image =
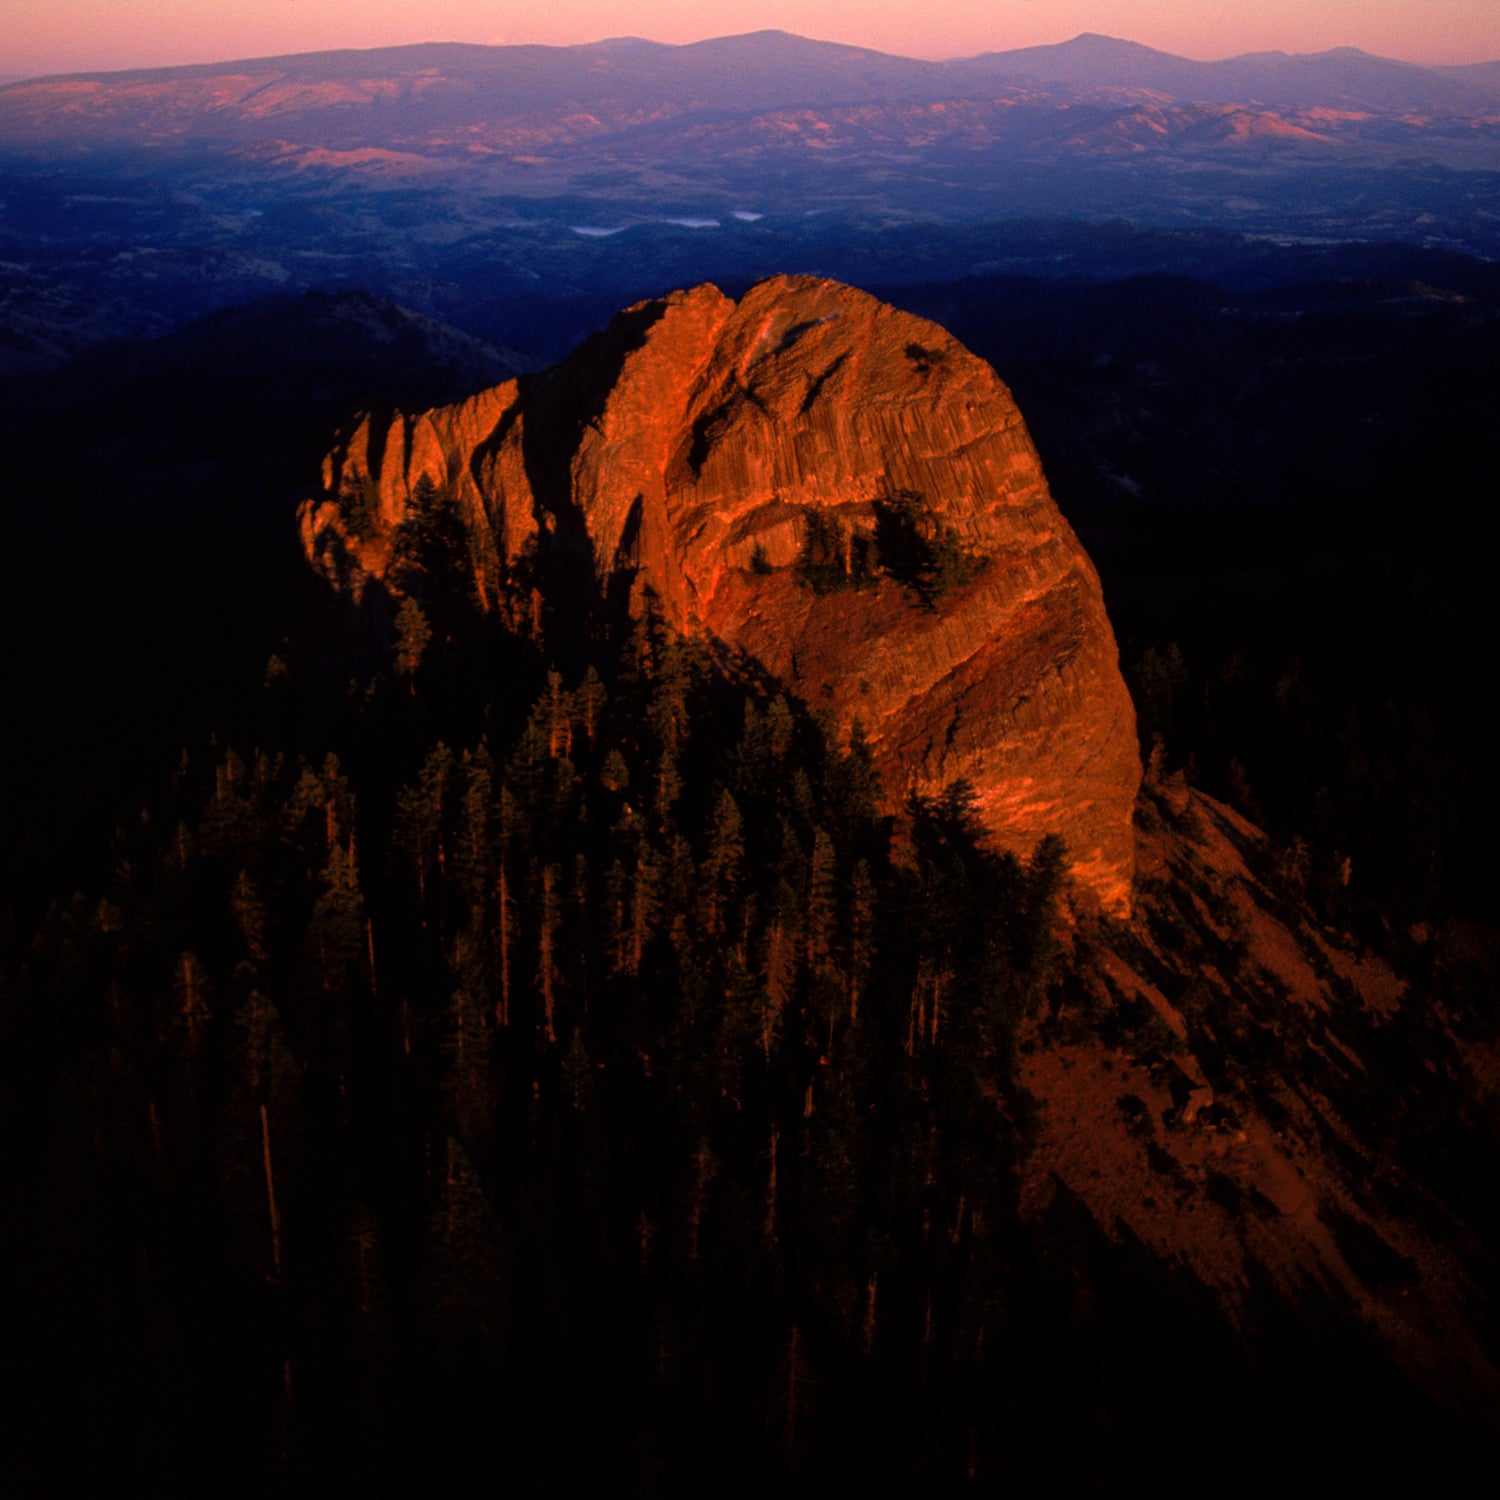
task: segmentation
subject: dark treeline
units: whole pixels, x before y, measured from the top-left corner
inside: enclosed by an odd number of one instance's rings
[[[78,1469],[182,1476],[227,1462],[252,1485],[307,1470],[422,1472],[476,1452],[542,1451],[555,1470],[676,1489],[730,1465],[742,1476],[849,1470],[851,1434],[863,1465],[958,1479],[996,1463],[995,1388],[1017,1377],[1007,1336],[1018,1258],[1014,1169],[1025,1142],[1025,1107],[1014,1081],[1014,1028],[1046,987],[1061,849],[1045,843],[1026,865],[985,848],[964,786],[884,818],[868,751],[735,677],[650,618],[607,646],[570,648],[566,674],[543,648],[489,629],[452,584],[440,515],[417,512],[406,547],[411,598],[382,668],[341,688],[337,663],[272,660],[258,738],[185,752],[168,788],[116,828],[109,874],[49,908],[38,932],[6,934],[4,1015],[5,1239],[27,1299],[7,1302],[5,1335],[30,1372],[22,1429],[49,1439],[9,1453],[24,1478]]]
[[[1464,560],[1441,576],[1420,561],[1408,569],[1372,566],[1368,578],[1334,576],[1321,596],[1236,601],[1251,621],[1214,619],[1197,630],[1181,629],[1192,621],[1143,621],[1121,655],[1138,713],[1144,753],[1235,806],[1274,836],[1284,849],[1283,873],[1327,918],[1400,959],[1389,934],[1442,927],[1457,919],[1492,930],[1497,891],[1492,852],[1498,808],[1490,768],[1500,747],[1485,691],[1483,592],[1472,563]]]

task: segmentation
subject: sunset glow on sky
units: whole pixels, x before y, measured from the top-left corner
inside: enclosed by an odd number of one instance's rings
[[[218,0],[10,0],[0,11],[0,77],[203,62],[335,48],[383,46],[426,41],[570,44],[629,34],[675,43],[767,28],[914,56],[942,58],[1067,40],[1082,31],[1098,31],[1203,60],[1256,50],[1315,51],[1343,44],[1420,63],[1465,62],[1500,59],[1500,4],[1495,0],[1242,0],[1229,7],[1205,7],[1197,0],[935,0],[924,7],[902,0],[752,0],[732,7],[692,0],[378,0],[249,0],[231,9]]]

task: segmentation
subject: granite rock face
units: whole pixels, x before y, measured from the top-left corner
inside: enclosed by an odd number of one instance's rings
[[[485,607],[518,612],[518,578],[579,608],[656,608],[681,631],[709,637],[728,657],[765,673],[846,729],[862,723],[893,801],[967,778],[996,843],[1025,854],[1048,832],[1066,839],[1074,878],[1112,911],[1128,909],[1134,865],[1133,806],[1141,775],[1134,719],[1095,570],[1053,501],[1019,410],[995,372],[940,329],[843,285],[787,276],[758,283],[737,304],[706,285],[630,309],[558,366],[428,413],[364,419],[325,463],[326,494],[302,509],[306,554],[341,591],[357,596],[389,570],[392,538],[424,478],[454,498],[464,522]],[[351,526],[351,496],[363,508]]]

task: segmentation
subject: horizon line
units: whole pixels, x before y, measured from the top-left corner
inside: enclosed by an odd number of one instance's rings
[[[827,40],[780,28],[758,28],[752,31],[726,33],[683,42],[665,42],[635,34],[615,35],[576,43],[510,42],[493,43],[435,39],[370,46],[324,47],[297,51],[223,57],[191,62],[138,64],[124,67],[70,69],[62,71],[0,75],[0,88],[56,80],[186,71],[254,64],[285,62],[295,59],[409,51],[427,48],[452,48],[488,52],[567,52],[630,44],[669,52],[761,37],[780,37],[816,46],[922,64],[939,68],[980,59],[1068,47],[1083,42],[1107,42],[1178,61],[1208,67],[1253,58],[1311,59],[1347,54],[1421,70],[1478,67],[1500,62],[1500,58],[1483,58],[1467,63],[1422,63],[1345,44],[1302,53],[1273,48],[1200,58],[1100,32],[1082,31],[1061,41],[1008,48],[992,48],[940,58],[922,58],[856,43]]]

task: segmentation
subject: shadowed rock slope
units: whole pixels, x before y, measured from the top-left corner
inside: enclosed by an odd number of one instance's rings
[[[1135,860],[1130,814],[1141,776],[1133,716],[1095,570],[1053,501],[1019,410],[995,372],[940,329],[840,284],[783,276],[757,284],[737,304],[708,284],[630,309],[558,366],[429,413],[368,416],[327,459],[324,495],[304,505],[300,521],[306,554],[344,596],[384,615],[400,590],[398,529],[434,493],[461,517],[481,604],[511,617],[608,628],[613,611],[656,608],[674,628],[712,640],[728,662],[778,681],[848,732],[862,725],[890,796],[936,791],[963,777],[975,787],[986,826],[1003,846],[1026,853],[1047,833],[1065,838],[1075,878],[1110,910],[1128,908]]]
[[[1278,1362],[1275,1378],[1294,1381],[1305,1364],[1307,1434],[1282,1433],[1289,1450],[1332,1420],[1351,1421],[1361,1443],[1405,1442],[1438,1410],[1494,1433],[1500,1382],[1494,1335],[1495,1214],[1480,1185],[1494,1181],[1497,1049],[1489,995],[1467,991],[1462,952],[1477,939],[1456,923],[1443,934],[1423,929],[1391,948],[1400,968],[1319,917],[1303,893],[1295,859],[1232,809],[1175,778],[1147,777],[1137,807],[1138,879],[1128,922],[1085,915],[1066,925],[1061,973],[1045,1013],[1028,1021],[1020,1044],[1022,1082],[1036,1104],[1034,1145],[1022,1172],[1022,1215],[1042,1234],[1056,1234],[1081,1264],[1089,1235],[1157,1266],[1173,1284],[1222,1316],[1243,1344]],[[1327,1355],[1370,1378],[1351,1408],[1329,1389]],[[1475,945],[1468,972],[1482,973]]]

